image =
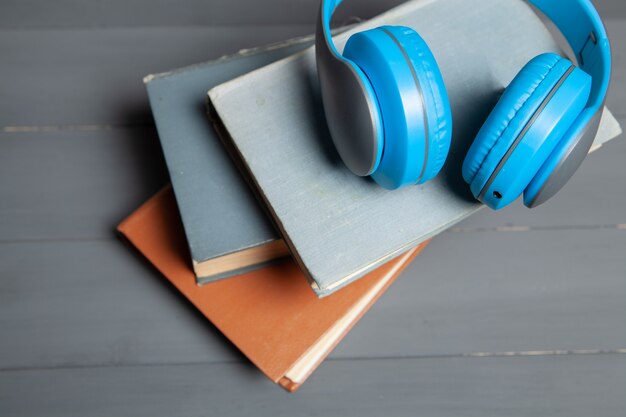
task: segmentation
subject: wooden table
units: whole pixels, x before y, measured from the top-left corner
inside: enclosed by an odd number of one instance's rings
[[[626,409],[626,146],[623,135],[592,155],[568,187],[552,203],[532,211],[517,205],[498,213],[484,211],[437,238],[362,320],[297,394],[290,396],[271,383],[151,268],[116,237],[113,227],[168,180],[142,80],[144,75],[212,59],[237,50],[312,32],[317,1],[279,0],[228,2],[224,0],[144,0],[80,1],[6,0],[0,6],[0,416],[57,415],[61,416],[262,415],[519,416],[538,415],[623,416]],[[597,0],[613,40],[615,64],[609,107],[626,126],[626,4],[621,0]],[[347,10],[367,17],[387,7],[372,0],[351,5]]]

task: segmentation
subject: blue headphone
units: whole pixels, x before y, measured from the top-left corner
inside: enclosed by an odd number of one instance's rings
[[[528,0],[548,17],[564,35],[576,55],[577,65],[554,53],[539,55],[526,64],[506,89],[477,135],[464,160],[462,174],[477,199],[494,209],[500,209],[524,194],[524,204],[531,208],[540,205],[556,194],[574,174],[587,154],[597,133],[609,83],[611,67],[610,46],[602,21],[590,0]],[[342,55],[336,49],[330,35],[330,18],[342,0],[322,0],[316,35],[316,60],[326,118],[335,147],[347,167],[358,176],[370,176],[384,188],[394,189],[411,184],[421,184],[435,177],[444,165],[452,137],[452,122],[450,106],[443,78],[433,55],[425,41],[413,29],[396,26],[385,26],[354,34],[349,38]]]

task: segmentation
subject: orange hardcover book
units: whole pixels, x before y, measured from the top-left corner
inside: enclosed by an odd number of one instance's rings
[[[427,242],[387,263],[356,282],[323,299],[317,297],[294,261],[288,258],[268,267],[224,280],[198,286],[192,269],[188,262],[190,258],[174,196],[170,187],[166,187],[141,206],[118,226],[118,230],[186,297],[270,379],[290,392],[297,390],[305,380],[418,253],[424,248]]]

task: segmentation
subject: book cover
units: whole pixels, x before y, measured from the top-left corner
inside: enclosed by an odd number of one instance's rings
[[[332,293],[406,250],[430,238],[482,208],[472,196],[461,175],[462,158],[504,88],[531,58],[548,51],[559,52],[559,47],[541,20],[526,3],[515,0],[437,0],[407,2],[334,38],[340,52],[351,33],[387,24],[408,26],[417,30],[430,46],[439,64],[449,93],[454,121],[452,146],[445,167],[436,179],[425,184],[392,191],[384,190],[369,179],[355,176],[343,165],[333,147],[324,118],[319,92],[314,53],[312,48],[211,89],[209,95],[215,122],[222,125],[222,139],[237,154],[273,217],[292,253],[320,297]],[[620,127],[607,110],[596,144],[617,136]]]
[[[235,55],[165,73],[147,76],[145,81],[153,114],[189,244],[194,270],[199,284],[223,278],[261,266],[270,261],[288,254],[286,246],[227,154],[207,118],[205,110],[206,92],[211,87],[301,50],[310,45],[312,41],[311,36],[261,48],[243,51]]]
[[[370,273],[358,282],[327,298],[320,299],[315,296],[295,262],[288,258],[269,266],[229,279],[198,286],[188,262],[188,250],[178,212],[171,188],[167,187],[155,195],[119,225],[118,230],[186,297],[270,379],[292,393],[299,387],[410,262],[425,246],[427,242],[403,254]]]

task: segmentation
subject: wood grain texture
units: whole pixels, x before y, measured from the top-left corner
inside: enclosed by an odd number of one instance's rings
[[[4,0],[0,9],[0,28],[66,28],[144,26],[241,25],[268,24],[276,25],[295,24],[304,24],[313,27],[319,2],[315,0],[267,0],[263,2],[248,0],[244,1],[212,0],[182,0],[174,3],[166,0],[115,0],[104,3],[94,0],[79,1],[69,0],[59,0],[52,2],[41,0]],[[342,22],[354,15],[365,20],[403,2],[403,0],[390,0],[383,2],[375,0],[363,0],[358,2],[351,2],[338,10],[335,21]],[[615,18],[626,17],[626,8],[621,0],[595,0],[594,3],[602,15]]]
[[[296,397],[287,395],[271,384],[149,267],[120,242],[111,239],[114,225],[166,181],[141,78],[146,74],[211,59],[237,49],[311,32],[315,2],[265,3],[185,0],[175,9],[166,1],[80,1],[6,0],[0,6],[0,126],[33,126],[34,132],[0,134],[0,383],[0,415],[239,415],[431,415],[436,416],[623,415],[626,367],[624,354],[559,355],[505,358],[421,357],[456,355],[460,352],[624,348],[623,305],[625,287],[624,230],[604,229],[603,224],[621,222],[624,137],[592,156],[551,209],[536,215],[520,209],[508,214],[479,213],[464,233],[449,232],[436,239],[420,261],[411,267],[350,334]],[[625,20],[607,20],[613,43],[615,67],[609,106],[626,122]],[[574,225],[574,229],[500,233],[468,230],[475,226],[491,229],[505,225]],[[626,4],[621,0],[594,0],[602,12],[615,18],[626,16]],[[80,124],[139,126],[145,127],[91,132]],[[370,0],[345,7],[355,11],[385,6]],[[265,28],[250,25],[270,23],[302,24]],[[597,202],[603,195],[600,183],[616,193]],[[182,26],[224,24],[220,27]],[[504,275],[497,265],[512,271]]]
[[[160,415],[197,416],[203,415],[272,416],[280,415],[299,416],[339,415],[344,416],[416,416],[543,416],[584,417],[599,415],[604,417],[623,416],[626,400],[623,393],[626,388],[626,354],[605,354],[510,358],[472,358],[424,359],[402,358],[370,361],[348,360],[327,361],[297,395],[289,396],[246,364],[194,364],[178,366],[157,366],[56,369],[0,373],[0,414],[23,416],[131,416],[135,417]]]
[[[269,0],[265,2],[217,0],[185,0],[174,2],[163,0],[119,0],[109,1],[105,4],[94,0],[82,1],[65,0],[57,1],[53,4],[40,0],[5,0],[2,5],[2,12],[0,16],[0,28],[60,28],[163,26],[188,26],[209,25],[214,26],[225,25],[232,26],[255,25],[291,25],[295,24],[308,25],[313,32],[316,13],[319,7],[319,2],[315,0]],[[354,16],[364,19],[374,16],[393,6],[400,4],[405,0],[391,0],[383,3],[375,0],[359,2],[340,9],[335,18],[335,22],[342,22]]]
[[[311,33],[311,28],[305,25],[292,26],[202,27],[179,27],[151,28],[40,30],[0,30],[0,71],[3,75],[0,85],[0,128],[40,128],[79,128],[83,125],[83,130],[113,126],[153,125],[142,77],[146,75],[214,59],[225,54],[231,54],[242,48],[248,48]],[[626,55],[626,29],[620,20],[607,20],[607,27],[612,36],[612,43],[615,65],[608,105],[618,118],[626,118],[626,78],[622,69]]]
[[[330,357],[347,358],[368,358],[396,356],[462,355],[467,353],[562,349],[595,349],[608,350],[626,348],[626,324],[622,318],[626,309],[626,260],[626,231],[602,229],[516,233],[448,233],[441,236],[406,271],[344,340]],[[117,241],[80,242],[2,244],[0,254],[0,314],[3,319],[3,341],[0,345],[0,369],[44,368],[66,366],[97,366],[230,361],[240,359],[221,335],[137,255]]]
[[[26,243],[0,246],[1,304],[4,336],[0,348],[3,353],[1,368],[17,368],[79,366],[114,366],[124,364],[147,364],[170,363],[178,360],[195,362],[239,360],[239,353],[175,290],[168,285],[150,265],[136,254],[130,245],[125,245],[120,241],[113,240],[102,242],[86,242]]]
[[[115,225],[167,182],[167,174],[155,128],[102,130],[92,132],[64,131],[37,133],[0,133],[0,242],[32,240],[113,238]]]
[[[130,30],[118,36],[104,30],[83,32],[67,31],[65,35],[52,31],[16,31],[12,37],[0,36],[3,54],[0,69],[8,76],[0,81],[0,95],[9,99],[0,101],[3,130],[0,134],[0,191],[9,198],[0,199],[0,240],[15,239],[93,238],[110,237],[114,225],[162,185],[166,176],[141,77],[149,72],[191,63],[234,50],[246,43],[253,44],[253,34],[230,38],[227,28],[222,31],[224,45],[204,47],[205,39],[197,35],[196,28],[173,30],[179,35],[168,41],[171,28],[160,30],[136,29],[145,41],[142,46]],[[626,149],[623,135],[587,160],[579,173],[558,197],[543,207],[530,211],[518,204],[498,213],[483,210],[459,226],[467,229],[508,226],[595,225],[625,223],[623,216],[626,196],[624,189],[626,170],[621,163]],[[608,21],[609,32],[616,35],[613,41],[615,67],[609,102],[616,114],[626,114],[626,82],[623,69],[626,59],[626,26],[620,20]],[[84,186],[79,194],[69,178],[99,183],[97,188]],[[89,57],[89,63],[76,70],[75,61],[67,59],[71,53]],[[93,161],[85,173],[73,160]],[[98,50],[115,51],[115,55],[90,52],[92,45],[100,45]],[[134,47],[115,49],[125,36]],[[111,128],[110,123],[117,125],[140,125],[146,128]],[[88,42],[69,41],[88,32]],[[93,84],[92,79],[108,80],[100,85]],[[286,30],[275,35],[290,36]],[[120,192],[120,183],[125,185],[124,192]],[[56,220],[51,223],[44,213]],[[15,186],[16,182],[24,182],[24,186]],[[138,52],[142,57],[132,60]],[[36,171],[31,167],[46,167]]]
[[[155,129],[149,128],[117,129],[93,132],[68,131],[12,133],[0,132],[0,191],[5,198],[0,199],[0,241],[67,239],[92,239],[111,238],[116,224],[162,186],[167,180],[167,170],[164,163]],[[476,231],[501,227],[560,227],[600,226],[626,223],[624,207],[626,203],[626,170],[622,163],[626,157],[626,143],[623,136],[609,143],[599,151],[589,157],[573,180],[552,202],[534,210],[528,210],[519,203],[497,213],[485,209],[461,223],[453,230]],[[626,118],[620,121],[626,127]]]
[[[34,126],[70,127],[88,125],[87,130],[92,127],[153,125],[144,84],[142,80],[144,76],[206,61],[243,49],[280,41],[292,37],[309,34],[309,27],[297,26],[249,26],[244,30],[234,27],[191,27],[43,30],[0,30],[0,72],[3,76],[0,86],[0,125],[5,131],[7,127]]]

